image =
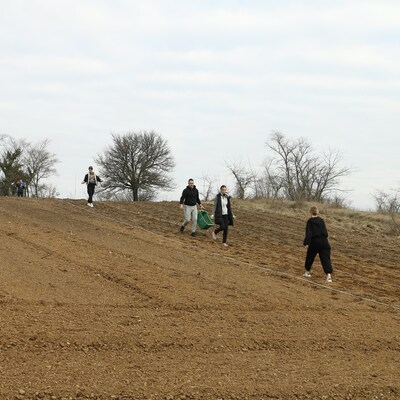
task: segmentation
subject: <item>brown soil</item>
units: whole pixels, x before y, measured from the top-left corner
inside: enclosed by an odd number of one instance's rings
[[[252,202],[235,202],[236,226],[231,230],[228,250],[210,239],[210,232],[198,230],[197,238],[191,238],[187,229],[182,235],[177,230],[182,215],[177,203],[96,203],[92,210],[83,201],[4,198],[0,200],[1,263],[0,268],[0,398],[5,399],[76,399],[80,398],[119,399],[400,399],[400,325],[399,238],[385,237],[384,221],[359,213],[349,215],[329,210],[323,216],[327,223],[333,250],[334,282],[327,287],[318,259],[315,264],[311,280],[302,277],[305,251],[302,241],[307,216],[304,209],[274,207]]]

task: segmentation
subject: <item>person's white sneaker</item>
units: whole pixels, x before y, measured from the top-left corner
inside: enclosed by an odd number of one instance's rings
[[[213,240],[216,240],[217,239],[216,235],[214,231],[213,230],[211,235]]]
[[[311,272],[310,271],[306,271],[303,275],[303,276],[308,278],[311,277]]]

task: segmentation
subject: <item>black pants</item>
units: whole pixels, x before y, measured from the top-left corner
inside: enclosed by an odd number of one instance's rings
[[[316,238],[311,241],[308,247],[306,256],[305,265],[305,270],[310,271],[315,258],[318,253],[324,271],[327,275],[333,272],[330,255],[331,253],[331,248],[329,243],[326,238]]]
[[[229,222],[228,215],[222,215],[222,218],[221,223],[220,223],[218,228],[216,229],[215,229],[214,233],[217,234],[222,231],[223,231],[223,243],[225,243],[227,242],[228,232]]]
[[[93,197],[95,190],[95,184],[91,183],[90,182],[87,186],[88,199],[88,203],[92,203],[93,201]]]

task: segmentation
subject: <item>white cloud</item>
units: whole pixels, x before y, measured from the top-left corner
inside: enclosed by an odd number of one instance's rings
[[[22,72],[28,71],[32,74],[37,73],[41,74],[46,73],[61,75],[73,73],[85,74],[89,73],[96,74],[102,74],[111,72],[111,67],[104,61],[91,58],[79,57],[43,56],[21,55],[17,57],[4,57],[1,61],[2,68],[9,68],[15,72],[21,71]]]

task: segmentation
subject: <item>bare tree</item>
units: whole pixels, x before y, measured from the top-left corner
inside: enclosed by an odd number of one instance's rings
[[[252,191],[252,197],[257,198],[263,197],[267,197],[266,194],[266,190],[267,188],[265,184],[266,183],[264,178],[260,173],[260,172],[255,169],[251,166],[251,162],[249,160],[248,174],[250,175],[248,175],[251,180],[249,187]]]
[[[37,197],[44,198],[54,198],[58,196],[59,196],[59,192],[57,190],[56,186],[50,183],[51,184],[46,184],[42,183],[44,184],[39,184],[37,193]]]
[[[149,132],[144,131],[138,133],[132,132],[122,135],[112,134],[113,144],[102,154],[97,157],[96,161],[101,167],[101,174],[104,179],[103,187],[103,191],[114,193],[129,191],[131,193],[133,201],[138,201],[145,197],[146,199],[153,198],[157,189],[170,190],[173,186],[171,179],[167,174],[174,168],[175,164],[167,143],[161,136],[153,131]]]
[[[226,162],[226,166],[233,176],[235,180],[235,196],[240,199],[245,199],[246,195],[246,191],[250,186],[254,179],[253,173],[244,165],[242,161],[235,161],[233,162]]]
[[[275,169],[275,160],[269,158],[264,164],[264,176],[262,179],[262,184],[264,188],[264,197],[271,198],[278,198],[280,193],[283,189],[284,183],[284,179]]]
[[[342,159],[338,150],[330,150],[321,156],[315,154],[314,150],[311,145],[306,139],[302,138],[293,141],[287,140],[281,132],[273,132],[270,139],[266,144],[273,154],[272,162],[270,162],[266,171],[271,187],[275,188],[275,193],[280,194],[284,197],[291,200],[314,200],[321,201],[330,193],[340,191],[338,185],[340,178],[347,175],[351,172],[350,168],[340,166]]]
[[[376,207],[378,212],[395,214],[400,213],[400,191],[394,191],[391,193],[380,191],[376,191],[373,196],[376,202]]]
[[[48,187],[44,184],[42,184],[42,180],[48,178],[56,173],[54,166],[58,161],[55,154],[51,153],[47,148],[50,142],[47,138],[34,145],[30,144],[27,147],[22,158],[24,169],[28,178],[28,185],[31,190],[31,194],[36,197],[41,197],[41,193],[46,195],[43,197],[48,197],[49,193],[56,191],[50,186]]]
[[[399,220],[400,210],[400,190],[395,190],[391,193],[381,191],[377,191],[373,196],[375,199],[377,211],[385,214],[389,215],[391,221],[390,226],[391,224],[389,233],[392,235],[400,235],[400,224]]]
[[[213,188],[215,184],[216,179],[209,174],[204,172],[201,178],[203,182],[203,190],[199,192],[202,197],[202,201],[207,201],[211,199]]]
[[[314,189],[314,192],[310,192],[311,196],[317,199],[323,199],[326,194],[329,193],[341,191],[338,185],[340,178],[351,173],[351,168],[340,166],[342,159],[340,152],[336,149],[330,149],[322,155],[321,161],[317,164],[317,168],[313,172],[313,178],[310,183],[309,187]]]

